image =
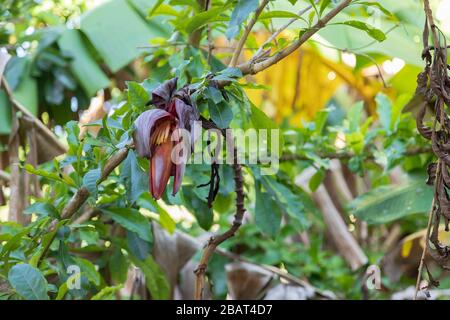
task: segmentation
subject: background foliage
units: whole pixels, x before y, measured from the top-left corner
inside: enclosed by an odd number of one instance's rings
[[[297,51],[265,71],[243,78],[240,69],[227,67],[235,44],[260,1],[216,0],[205,12],[202,1],[187,0],[30,1],[7,0],[0,10],[0,52],[11,54],[3,75],[13,94],[0,88],[0,149],[3,153],[0,169],[13,177],[9,136],[16,134],[14,122],[19,118],[21,142],[18,153],[22,177],[36,186],[23,194],[25,224],[11,216],[10,183],[3,180],[0,204],[0,296],[4,299],[109,299],[193,297],[189,281],[205,237],[205,231],[226,231],[236,208],[232,167],[220,165],[220,191],[211,209],[207,203],[208,187],[197,187],[210,179],[210,165],[188,165],[181,190],[175,197],[168,192],[157,202],[148,194],[148,161],[129,151],[124,161],[106,179],[101,172],[113,155],[130,144],[135,118],[147,109],[152,90],[167,79],[177,76],[179,87],[188,84],[197,89],[194,99],[203,117],[212,119],[220,128],[282,129],[280,173],[272,176],[261,176],[259,166],[244,166],[247,218],[237,235],[222,245],[227,254],[215,254],[208,270],[211,297],[259,298],[268,292],[251,294],[242,289],[238,295],[232,266],[237,256],[258,265],[273,266],[312,286],[316,292],[306,298],[317,298],[326,290],[338,298],[388,298],[411,285],[420,252],[420,229],[425,227],[433,191],[424,183],[426,166],[432,158],[428,145],[416,132],[414,94],[417,73],[421,70],[421,32],[425,17],[418,1],[352,1],[351,5]],[[242,61],[250,58],[272,33],[291,19],[297,19],[276,40],[263,46],[273,52],[287,47],[337,5],[337,1],[289,1],[270,1],[245,44]],[[39,130],[29,135],[19,112],[10,103],[13,98],[47,127],[67,150],[48,161],[40,161]],[[325,204],[330,202],[367,259],[355,269],[333,240],[333,227],[323,213],[332,211]],[[80,188],[87,188],[90,197],[73,219],[62,219],[62,211]],[[383,289],[366,291],[364,273],[369,264],[381,265]],[[443,22],[448,1],[433,2]],[[223,90],[210,86],[211,80],[231,81]],[[70,271],[71,264],[81,268],[78,280]],[[443,288],[446,284],[445,273],[435,270]],[[70,281],[82,281],[80,289],[67,288]],[[196,242],[189,250],[182,246]],[[284,298],[293,298],[283,290]],[[140,278],[141,287],[133,285]]]

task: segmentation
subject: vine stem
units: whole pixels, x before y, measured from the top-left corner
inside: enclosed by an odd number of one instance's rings
[[[431,29],[432,33],[433,42],[435,49],[440,48],[439,39],[436,29],[436,24],[435,26],[433,14],[429,3],[429,0],[424,0],[424,9],[428,22],[429,25]]]
[[[420,284],[422,277],[422,273],[425,259],[427,251],[428,245],[427,243],[430,235],[431,226],[432,222],[432,219],[435,207],[435,198],[433,197],[432,203],[430,211],[429,216],[426,233],[424,236],[424,246],[421,257],[418,269],[418,274],[416,282],[414,297],[414,300],[417,300],[417,296],[420,288]]]
[[[428,240],[430,236],[431,228],[435,207],[436,201],[436,194],[433,198],[428,221],[426,233],[424,236],[424,246],[419,264],[416,284],[414,296],[414,300],[417,300],[417,296],[420,288],[420,284],[422,277],[423,267],[425,263],[425,259],[428,248]],[[440,48],[439,38],[436,30],[436,26],[434,22],[433,14],[428,0],[423,0],[424,6],[424,10],[427,20],[427,22],[430,28],[434,47],[436,49]],[[437,170],[436,174],[435,183],[438,178],[440,170],[440,160],[438,160],[437,165]],[[427,28],[427,26],[424,27]]]
[[[209,260],[219,245],[228,239],[234,236],[242,224],[243,218],[245,214],[244,200],[245,196],[244,189],[244,181],[242,173],[242,166],[238,160],[238,154],[236,146],[233,147],[233,165],[235,186],[236,198],[236,212],[231,227],[223,233],[217,236],[212,236],[209,240],[204,250],[198,266],[194,272],[196,276],[195,289],[195,294],[194,296],[196,300],[202,300],[205,286],[205,281],[206,271]],[[204,119],[202,122],[204,129],[214,128],[220,131],[225,138],[226,136],[225,131],[219,129],[213,122]]]

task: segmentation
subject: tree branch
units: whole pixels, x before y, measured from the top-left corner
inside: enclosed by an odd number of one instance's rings
[[[344,0],[316,23],[311,29],[309,29],[297,40],[284,49],[265,59],[263,61],[257,62],[257,60],[250,60],[247,62],[238,66],[241,70],[244,75],[249,74],[255,74],[264,70],[275,64],[295,51],[321,29],[333,18],[340,12],[350,5],[352,0]]]
[[[254,15],[245,28],[243,35],[239,40],[239,41],[236,47],[235,51],[229,64],[229,67],[235,67],[236,65],[245,43],[251,31],[256,23],[259,16],[262,12],[266,6],[268,4],[269,0],[263,0],[257,9]]]

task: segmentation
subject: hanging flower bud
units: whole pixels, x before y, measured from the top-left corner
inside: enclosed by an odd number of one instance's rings
[[[192,131],[194,121],[199,120],[199,114],[190,97],[188,88],[184,88],[176,91],[177,83],[177,77],[167,81],[154,90],[152,94],[152,102],[157,108],[146,111],[139,116],[135,122],[135,130],[134,138],[136,150],[140,156],[150,159],[149,185],[150,191],[155,200],[161,198],[170,177],[174,175],[173,196],[177,193],[180,187],[186,164],[186,160],[174,162],[172,156],[174,149],[178,144],[183,143],[183,135],[180,133],[181,129],[187,130],[193,139]],[[190,139],[191,146],[195,140]],[[183,155],[185,160],[187,155]]]

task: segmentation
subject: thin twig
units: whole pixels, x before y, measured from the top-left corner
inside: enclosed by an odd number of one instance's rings
[[[259,6],[256,10],[254,15],[249,22],[245,28],[243,36],[240,38],[233,55],[229,64],[230,67],[234,67],[236,66],[241,53],[245,43],[259,16],[262,12],[266,6],[268,4],[269,0],[263,0]]]
[[[429,0],[424,0],[424,10],[430,27],[432,32],[432,36],[433,42],[435,49],[440,47],[439,37],[437,32],[436,30],[436,26],[434,22],[434,18],[433,15],[429,2]]]
[[[414,296],[414,300],[417,300],[417,296],[420,288],[419,289],[421,280],[423,268],[426,255],[428,246],[428,244],[427,244],[430,234],[432,219],[435,207],[435,198],[433,197],[432,203],[429,215],[426,234],[424,236],[424,246],[421,257],[418,269],[418,273],[416,283],[415,291]],[[440,167],[438,163],[438,168]]]
[[[258,62],[252,59],[238,66],[244,75],[249,74],[255,74],[264,70],[275,64],[292,53],[296,50],[320,30],[332,19],[339,13],[347,7],[348,7],[352,0],[344,0],[337,6],[326,14],[323,18],[319,19],[315,25],[311,28],[304,32],[301,37],[282,50],[267,58],[262,61]]]
[[[258,49],[256,53],[253,55],[252,59],[254,59],[260,56],[263,51],[265,46],[272,42],[279,34],[290,26],[290,25],[298,20],[297,16],[296,18],[291,19],[285,24],[274,32]],[[300,17],[304,14],[308,12],[314,6],[310,5],[305,8],[299,11],[297,15]],[[315,4],[316,4],[320,1],[319,0],[315,0]]]

